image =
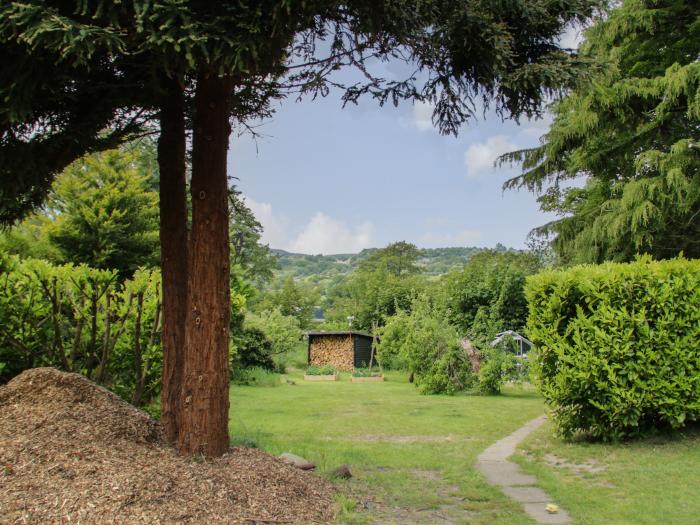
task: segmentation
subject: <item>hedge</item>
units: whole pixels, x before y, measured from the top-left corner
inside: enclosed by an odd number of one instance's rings
[[[161,307],[160,302],[160,279],[158,270],[138,269],[131,280],[119,283],[116,271],[94,269],[83,265],[54,265],[39,259],[26,259],[0,254],[0,384],[26,369],[41,366],[51,366],[67,371],[82,373],[137,405],[144,403],[159,392],[162,361],[160,346]]]
[[[688,422],[700,419],[700,261],[680,258],[662,262],[640,257],[636,262],[625,264],[608,263],[597,266],[580,266],[566,270],[548,271],[529,277],[526,285],[529,313],[527,332],[537,347],[534,358],[535,373],[540,390],[551,407],[560,434],[568,438],[581,434],[604,440],[615,440],[641,435],[654,430],[683,427]]]

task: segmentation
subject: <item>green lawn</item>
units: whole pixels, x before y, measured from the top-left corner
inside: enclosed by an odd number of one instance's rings
[[[528,388],[510,388],[501,396],[423,396],[400,374],[389,374],[385,384],[351,383],[347,374],[337,383],[304,382],[299,372],[285,377],[295,381],[294,385],[285,383],[277,387],[251,387],[235,386],[231,388],[231,433],[233,442],[256,442],[261,448],[275,454],[287,451],[298,454],[316,463],[320,472],[326,472],[342,464],[350,465],[353,475],[352,481],[339,482],[339,489],[350,497],[338,499],[344,510],[341,522],[416,523],[528,524],[532,522],[520,509],[497,490],[488,486],[472,467],[476,457],[483,449],[543,412],[542,400]]]
[[[700,473],[700,428],[689,430],[671,437],[660,437],[620,444],[566,443],[552,436],[552,426],[548,423],[527,439],[515,459],[529,472],[536,475],[542,487],[568,510],[577,525],[682,525],[700,523],[700,497],[697,490]]]

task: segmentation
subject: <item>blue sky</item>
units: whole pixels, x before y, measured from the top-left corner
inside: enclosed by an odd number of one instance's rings
[[[473,121],[464,127],[458,138],[440,135],[430,123],[431,108],[423,104],[379,107],[369,100],[358,106],[343,107],[336,92],[325,99],[297,101],[287,100],[280,103],[274,116],[257,129],[264,136],[254,141],[249,135],[233,136],[229,153],[229,174],[235,177],[250,206],[265,228],[263,240],[272,247],[308,254],[350,253],[369,247],[381,247],[398,240],[406,240],[424,248],[455,246],[494,246],[498,243],[518,248],[524,247],[528,231],[553,218],[539,211],[536,196],[523,190],[502,192],[502,182],[517,173],[517,169],[493,168],[493,161],[500,153],[536,144],[549,125],[549,119],[537,121],[503,122],[495,114]]]

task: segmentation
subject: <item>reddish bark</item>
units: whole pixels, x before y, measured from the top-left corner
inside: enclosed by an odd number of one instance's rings
[[[228,354],[230,308],[229,273],[228,194],[226,163],[230,126],[228,121],[230,81],[212,74],[200,76],[196,85],[191,188],[192,198],[192,216],[188,270],[188,289],[184,355],[184,367],[177,447],[181,454],[203,454],[207,456],[219,456],[228,450],[228,389],[229,385]]]
[[[166,80],[166,92],[161,103],[160,123],[161,132],[158,144],[158,157],[160,176],[160,230],[163,307],[163,329],[162,336],[163,360],[161,402],[161,419],[166,439],[175,443],[178,433],[178,416],[184,354],[187,289],[187,256],[188,250],[185,154],[186,150],[184,100],[182,89],[176,80]]]

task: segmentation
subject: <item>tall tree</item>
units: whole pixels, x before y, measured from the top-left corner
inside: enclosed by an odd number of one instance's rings
[[[240,191],[231,188],[229,201],[231,210],[230,218],[231,264],[240,266],[250,280],[260,285],[272,280],[274,270],[278,267],[278,258],[271,253],[269,246],[261,242],[263,227],[246,203]]]
[[[75,137],[97,149],[102,129],[114,123],[122,133],[133,123],[127,119],[161,109],[161,156],[165,154],[165,144],[176,144],[177,158],[167,167],[160,158],[161,180],[170,180],[173,199],[182,204],[182,169],[183,121],[192,123],[192,214],[190,236],[185,247],[181,205],[173,210],[175,229],[162,231],[163,256],[188,261],[164,266],[179,294],[187,280],[187,310],[184,314],[184,347],[173,347],[165,357],[179,362],[183,377],[164,376],[165,401],[177,404],[165,411],[168,436],[176,434],[180,452],[216,455],[226,451],[228,287],[228,241],[226,156],[231,118],[266,113],[270,101],[291,91],[324,96],[332,85],[344,89],[344,101],[355,102],[365,94],[382,103],[418,99],[435,104],[434,121],[443,132],[454,132],[474,114],[476,98],[493,103],[502,114],[531,115],[539,113],[542,100],[572,80],[578,60],[558,47],[557,38],[570,21],[587,19],[599,0],[515,0],[507,3],[470,0],[443,2],[404,0],[334,2],[320,1],[205,2],[180,0],[104,2],[33,1],[0,6],[0,43],[31,66],[29,85],[38,78],[50,79],[52,86],[21,93],[8,74],[18,70],[2,62],[0,93],[11,109],[0,116],[1,154],[26,155],[25,146],[52,136],[53,127],[38,127],[31,106],[43,104],[48,115],[60,104],[70,102],[77,78],[86,80],[86,99],[93,96],[108,118],[91,117]],[[49,158],[31,178],[0,201],[6,219],[28,208],[40,200],[63,157],[82,154],[80,146],[61,153],[44,146]],[[400,81],[386,80],[371,74],[371,63],[390,59],[404,60],[415,66],[416,73]],[[359,68],[365,81],[343,87],[331,74],[345,66]],[[83,114],[82,107],[69,106],[58,136],[65,140],[71,138],[74,113]],[[172,302],[164,299],[166,322],[181,322]],[[121,89],[107,98],[95,88],[105,83]],[[1,172],[5,181],[11,180],[19,163],[15,161]],[[44,77],[37,63],[48,63],[53,69]],[[173,112],[170,118],[162,111],[168,106]],[[169,279],[164,273],[164,294]]]
[[[396,277],[400,277],[404,275],[417,274],[421,272],[421,268],[417,262],[422,253],[416,246],[405,241],[401,241],[390,244],[386,247],[376,251],[360,264],[360,271],[371,271],[379,269],[383,269]]]
[[[155,266],[158,256],[158,195],[147,187],[152,174],[139,172],[134,153],[116,150],[111,150],[84,158],[70,165],[58,179],[50,198],[48,213],[56,217],[49,227],[49,238],[61,251],[65,262],[83,263],[94,268],[117,270],[122,278],[130,277],[139,266]]]
[[[543,210],[557,212],[561,218],[538,229],[535,233],[552,237],[553,247],[564,263],[630,260],[638,253],[647,253],[657,258],[672,257],[682,252],[691,257],[700,257],[700,65],[700,3],[675,0],[626,0],[607,17],[599,19],[586,33],[581,55],[599,64],[600,72],[553,106],[554,120],[540,147],[506,155],[503,160],[523,161],[523,174],[505,183],[507,188],[523,186],[535,191],[550,185],[539,200]],[[562,188],[560,182],[582,176],[586,178],[585,186]]]

